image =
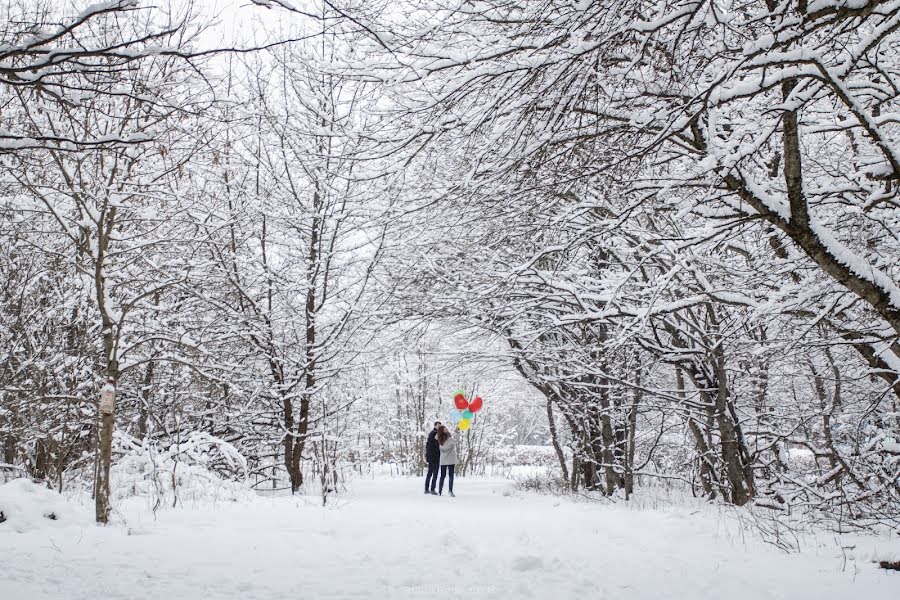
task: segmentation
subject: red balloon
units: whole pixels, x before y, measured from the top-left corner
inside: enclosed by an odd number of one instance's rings
[[[483,401],[481,397],[475,397],[471,403],[469,404],[468,408],[472,413],[476,413],[483,408]]]
[[[454,399],[454,403],[457,409],[461,410],[465,410],[469,405],[463,394],[457,394]]]

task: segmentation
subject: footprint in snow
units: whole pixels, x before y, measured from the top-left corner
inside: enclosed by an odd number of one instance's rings
[[[531,555],[521,555],[514,558],[512,565],[513,569],[520,572],[538,570],[544,568],[544,563],[542,557]]]

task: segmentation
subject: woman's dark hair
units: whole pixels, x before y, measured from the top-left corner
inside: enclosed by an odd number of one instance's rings
[[[442,425],[438,430],[437,439],[439,444],[443,445],[451,436],[451,435],[447,427]]]

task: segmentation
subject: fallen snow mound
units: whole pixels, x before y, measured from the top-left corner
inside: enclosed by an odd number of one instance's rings
[[[43,528],[69,526],[76,523],[82,524],[91,522],[90,515],[84,507],[68,502],[62,495],[26,478],[19,478],[0,485],[0,522],[0,535],[5,531],[14,531],[20,533]]]

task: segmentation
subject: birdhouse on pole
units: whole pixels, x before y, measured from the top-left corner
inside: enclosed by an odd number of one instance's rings
[[[105,384],[101,390],[101,395],[99,409],[102,414],[111,414],[114,412],[115,400],[115,391],[116,391],[114,382],[110,380]]]

